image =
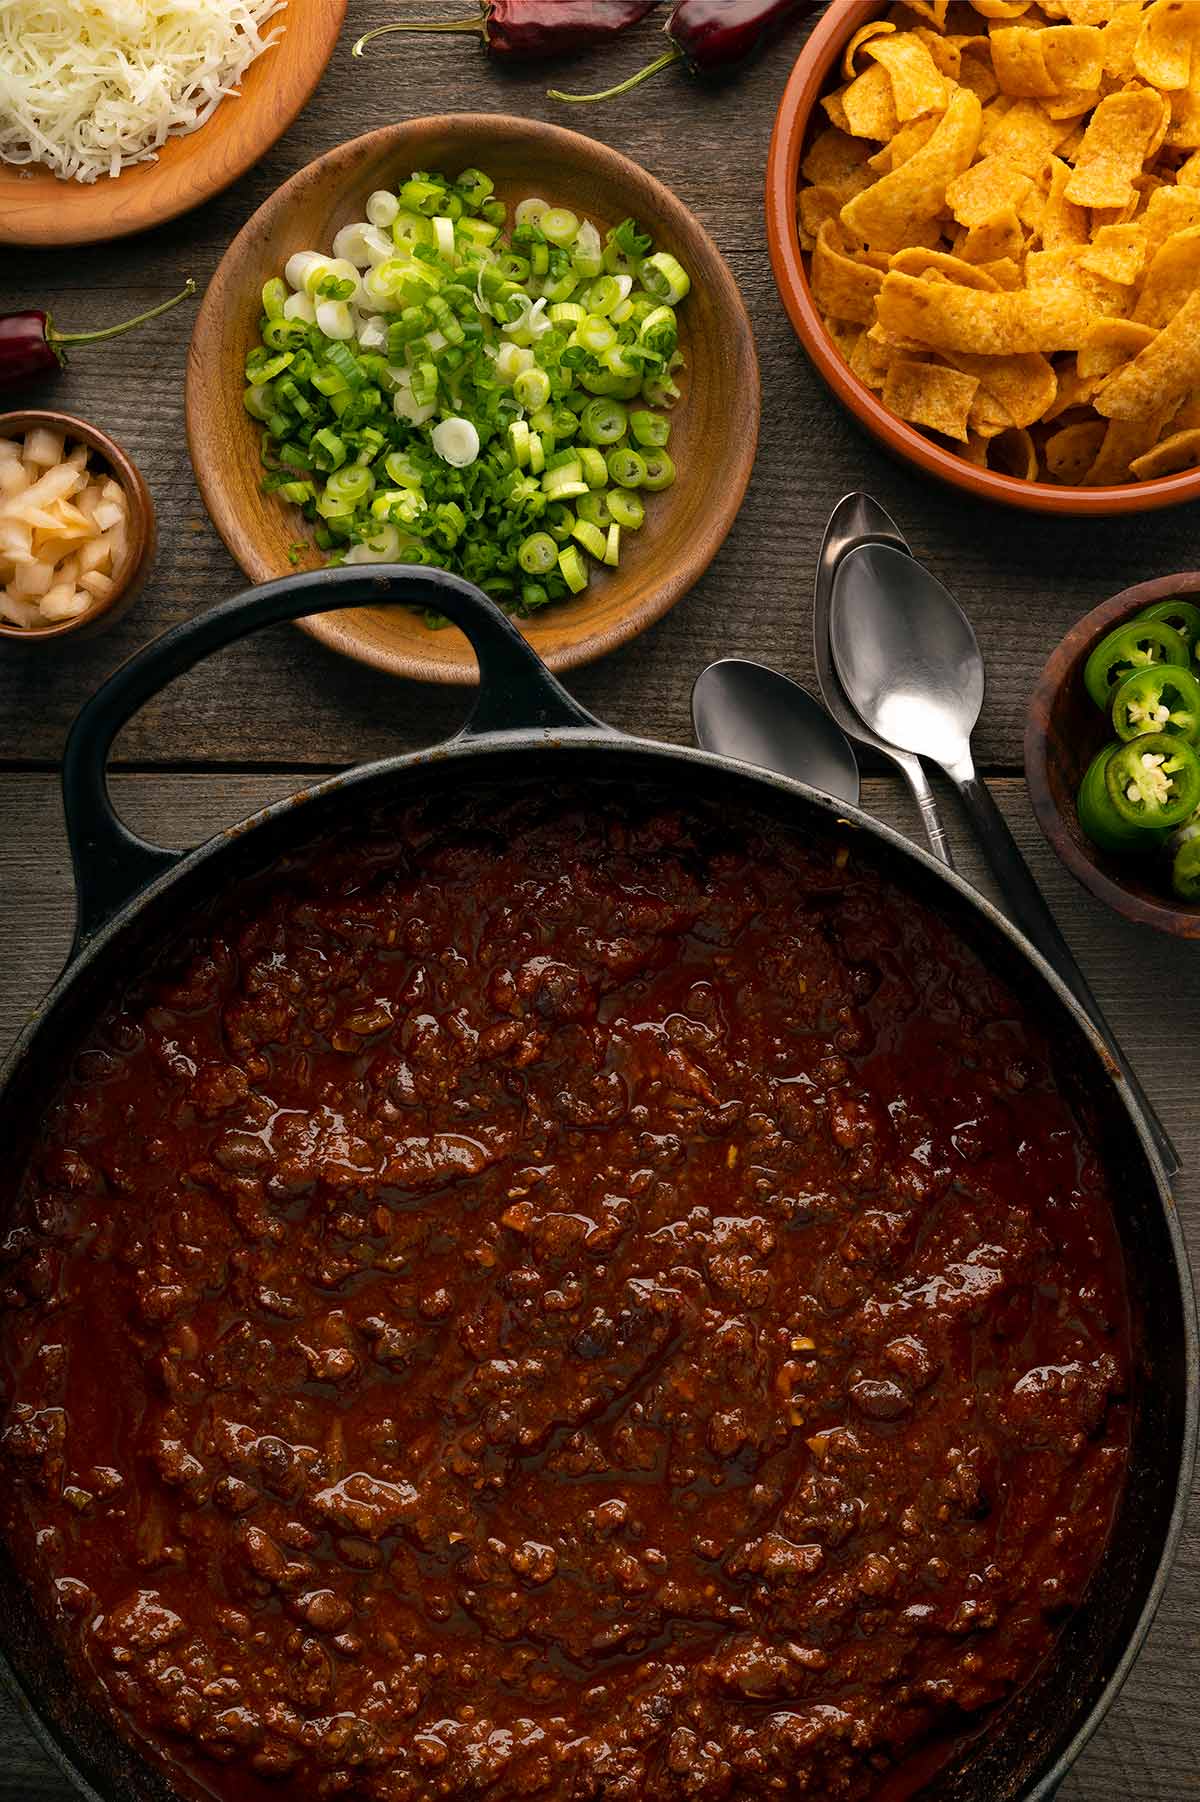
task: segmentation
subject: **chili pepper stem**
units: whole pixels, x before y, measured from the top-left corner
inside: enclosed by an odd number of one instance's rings
[[[462,33],[473,33],[486,39],[486,21],[482,18],[466,18],[448,21],[418,20],[392,23],[372,30],[360,37],[353,46],[352,55],[360,58],[363,54],[365,45],[374,39],[395,32]]]
[[[605,90],[588,94],[573,94],[555,89],[547,90],[548,97],[567,104],[587,104],[611,99],[628,93],[659,72],[683,59],[683,52],[677,47],[673,47],[644,68],[623,82]]]
[[[75,345],[94,342],[111,338],[135,328],[145,322],[168,311],[196,292],[195,279],[189,278],[181,291],[172,298],[137,316],[111,327],[80,333],[59,333],[47,325],[46,340],[53,345]]]

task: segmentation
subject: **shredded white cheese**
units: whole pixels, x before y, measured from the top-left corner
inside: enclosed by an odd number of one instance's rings
[[[91,183],[104,174],[114,177],[128,164],[151,160],[169,136],[190,133],[206,123],[222,100],[235,92],[249,65],[281,34],[281,26],[264,35],[262,26],[286,5],[286,0],[2,0],[0,7],[0,160],[14,164],[43,163],[61,177]]]

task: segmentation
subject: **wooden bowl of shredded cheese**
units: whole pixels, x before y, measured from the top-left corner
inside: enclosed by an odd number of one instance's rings
[[[74,245],[128,235],[169,220],[219,192],[252,167],[291,124],[311,95],[334,49],[347,0],[188,0],[130,0],[119,5],[87,6],[80,0],[6,0],[0,7],[0,245]]]
[[[139,469],[113,439],[83,420],[53,410],[0,413],[0,640],[33,642],[87,632],[114,620],[137,596],[151,567],[156,547],[156,521],[152,499]]]

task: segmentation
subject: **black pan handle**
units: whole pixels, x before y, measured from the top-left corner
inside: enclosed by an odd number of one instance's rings
[[[251,589],[167,631],[129,659],[86,703],[71,728],[63,755],[63,799],[77,895],[77,924],[72,956],[139,890],[179,861],[184,854],[153,845],[132,834],[116,813],[107,787],[107,758],[114,738],[131,717],[163,687],[211,653],[265,626],[344,608],[390,604],[422,607],[445,615],[468,636],[480,666],[480,691],[462,734],[475,735],[520,728],[606,728],[574,701],[496,604],[474,586],[443,570],[414,566],[362,566],[304,573]]]

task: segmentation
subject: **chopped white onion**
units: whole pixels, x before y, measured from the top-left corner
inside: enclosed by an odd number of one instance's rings
[[[368,317],[357,330],[358,348],[363,351],[377,352],[386,350],[388,342],[388,321],[382,316],[374,315]]]
[[[388,230],[396,218],[400,208],[397,196],[385,190],[376,190],[368,199],[365,209],[367,217],[372,225],[383,230]]]
[[[64,434],[54,432],[44,427],[31,429],[26,435],[23,458],[26,463],[47,469],[54,465],[64,461]],[[70,467],[78,467],[73,463]]]
[[[459,417],[452,417],[439,423],[431,434],[432,446],[439,456],[452,467],[463,468],[473,463],[479,455],[480,443],[478,432],[471,422]]]
[[[68,449],[61,434],[34,427],[18,447],[15,440],[0,440],[0,540],[0,618],[28,629],[76,619],[114,591],[114,575],[124,558],[127,501],[124,489],[106,472],[89,470],[90,448],[84,443]]]
[[[388,232],[369,224],[362,231],[362,243],[366,252],[368,266],[375,267],[391,259],[396,253],[396,248]]]
[[[284,275],[289,286],[298,291],[306,291],[307,278],[311,270],[318,267],[325,271],[332,259],[314,251],[300,251],[291,256],[285,264]]]
[[[369,222],[363,221],[342,228],[334,237],[333,248],[335,258],[348,261],[357,271],[367,267],[372,260],[366,249],[364,235],[372,229]]]
[[[421,406],[416,402],[412,392],[410,375],[407,370],[398,372],[397,388],[393,400],[393,409],[396,416],[415,426],[423,425],[436,414],[437,409],[436,402]]]
[[[316,303],[316,325],[330,339],[346,342],[352,340],[355,334],[354,322],[349,304],[341,300],[323,300]]]

